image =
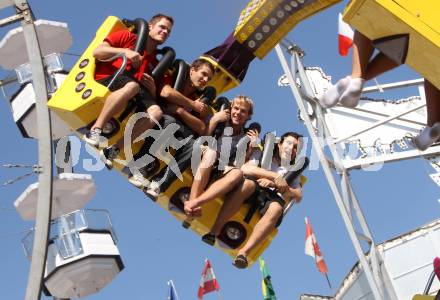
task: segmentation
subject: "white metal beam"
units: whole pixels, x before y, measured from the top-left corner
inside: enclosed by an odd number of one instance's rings
[[[384,294],[381,288],[381,282],[377,282],[373,274],[366,256],[365,255],[362,248],[349,213],[342,198],[329,164],[325,157],[324,146],[321,142],[323,139],[319,139],[313,126],[309,115],[308,115],[304,100],[302,98],[285,57],[279,45],[276,45],[275,49],[283,69],[288,79],[290,88],[298,107],[303,114],[304,122],[321,163],[323,170],[336,201],[351,240],[359,259],[370,287],[373,295],[376,300],[382,300]],[[295,68],[300,72],[304,72],[304,70],[300,64]],[[296,53],[294,52],[295,61],[300,63]],[[307,82],[307,77],[303,77],[303,83]],[[316,107],[319,115],[321,111],[320,107]]]
[[[327,137],[331,137],[324,121],[321,107],[315,103],[310,103],[314,107],[316,120],[318,129],[318,134],[313,125],[305,105],[306,101],[315,98],[300,60],[297,53],[293,52],[292,60],[292,69],[294,69],[300,80],[301,92],[299,90],[294,79],[293,74],[278,44],[275,49],[283,69],[287,77],[291,91],[301,112],[304,123],[310,136],[323,170],[333,194],[353,245],[359,259],[360,264],[365,272],[365,276],[375,299],[384,299],[385,295],[390,299],[397,299],[393,287],[386,283],[390,279],[382,277],[387,275],[380,272],[380,258],[375,247],[371,233],[368,228],[366,221],[352,191],[347,171],[343,169],[338,169],[338,166],[342,166],[342,161],[333,143],[328,145],[338,172],[345,173],[345,178],[341,178],[341,185],[342,195],[331,170],[331,168],[325,156],[324,149],[325,145],[321,142]],[[370,248],[370,259],[367,258],[361,246],[361,239],[365,239],[369,240]],[[357,220],[361,225],[361,234],[359,235],[355,228],[355,222],[351,213],[354,199],[354,203]]]
[[[14,5],[14,1],[12,0],[0,0],[0,9],[1,9],[12,6]]]

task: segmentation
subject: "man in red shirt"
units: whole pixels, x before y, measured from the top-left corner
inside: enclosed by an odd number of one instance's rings
[[[156,93],[156,88],[154,80],[151,76],[151,72],[158,63],[156,56],[156,51],[157,47],[165,42],[169,36],[174,22],[171,17],[161,14],[157,14],[150,19],[149,24],[149,32],[144,53],[140,54],[133,50],[137,39],[137,35],[127,30],[115,32],[108,35],[102,43],[94,50],[93,54],[96,59],[96,64],[95,79],[106,86],[111,80],[113,75],[121,65],[123,59],[119,58],[112,61],[107,61],[114,56],[122,53],[126,56],[128,61],[124,72],[117,77],[110,88],[112,92],[107,98],[101,111],[97,119],[91,128],[90,132],[84,137],[85,141],[91,145],[99,148],[101,136],[103,126],[109,121],[111,117],[122,111],[130,100],[139,93],[144,100],[145,105],[150,118],[157,121],[162,118],[162,111],[155,101]],[[138,136],[145,130],[153,127],[155,124],[152,120],[144,118],[135,123],[132,133],[132,140]]]
[[[191,164],[191,158],[196,137],[205,135],[207,131],[206,118],[208,110],[208,106],[201,101],[201,92],[212,78],[215,72],[212,64],[205,60],[197,59],[191,64],[187,79],[184,84],[181,93],[166,83],[161,90],[160,96],[164,101],[164,109],[171,117],[164,116],[163,129],[172,123],[179,125],[176,135],[178,139],[190,138],[187,143],[177,150],[174,156],[175,161],[170,162],[167,167],[153,177],[151,182],[145,186],[149,186],[145,193],[149,195],[153,198],[157,198],[159,194],[167,189],[179,176],[173,171],[177,168],[182,172],[186,170]],[[129,181],[136,186],[140,186],[139,175],[134,174],[133,178]],[[178,165],[173,167],[172,163]]]

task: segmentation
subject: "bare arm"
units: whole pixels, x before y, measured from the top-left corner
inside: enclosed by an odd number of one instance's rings
[[[289,189],[289,186],[284,178],[279,174],[275,172],[271,171],[255,166],[250,163],[247,163],[242,166],[241,170],[243,171],[244,175],[252,176],[258,178],[262,178],[267,179],[272,181],[279,192],[284,193]]]
[[[181,107],[174,106],[174,109],[171,109],[174,113],[176,115],[191,129],[199,135],[201,136],[205,135],[206,131],[206,126],[204,122],[201,118],[198,118],[183,108]]]
[[[246,163],[250,158],[253,152],[254,148],[253,146],[258,139],[258,131],[254,130],[250,130],[245,134],[249,137],[250,141],[246,150],[245,159]]]
[[[283,198],[287,200],[293,199],[296,203],[299,203],[301,201],[302,197],[302,191],[301,187],[294,188],[290,187],[289,188],[284,194],[283,192]]]
[[[229,109],[225,109],[227,110],[220,111],[214,114],[210,120],[208,124],[207,135],[212,135],[215,129],[219,123],[225,122],[229,120],[230,118],[230,113]]]
[[[103,61],[107,60],[118,54],[124,53],[127,58],[128,59],[132,61],[133,65],[133,66],[137,68],[139,66],[142,59],[142,56],[138,53],[134,51],[127,48],[120,48],[112,47],[109,43],[104,41],[93,51],[93,56],[97,59]]]
[[[169,85],[167,83],[162,89],[160,93],[160,96],[164,98],[167,101],[174,104],[185,108],[193,109],[195,108],[193,103],[194,101],[188,98],[178,91],[173,88]]]
[[[258,178],[264,178],[273,181],[278,177],[278,173],[261,168],[247,163],[242,166],[241,170],[243,171],[244,175],[252,176]]]

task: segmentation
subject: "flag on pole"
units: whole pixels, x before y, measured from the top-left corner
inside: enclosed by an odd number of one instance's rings
[[[168,281],[167,283],[169,286],[169,292],[167,300],[179,300],[179,299],[172,280]]]
[[[276,300],[275,292],[274,291],[271,281],[271,277],[268,272],[266,268],[264,259],[260,257],[259,259],[260,267],[260,271],[261,269],[263,279],[262,280],[262,287],[263,299],[266,300]]]
[[[440,258],[438,257],[436,257],[433,262],[434,270],[435,273],[438,279],[440,280]]]
[[[350,26],[351,25],[349,25],[343,21],[341,12],[340,14],[339,12],[338,33],[338,45],[339,53],[342,57],[347,55],[349,50],[352,46],[353,44],[353,40],[354,32]]]
[[[308,219],[309,218],[305,218],[306,226],[306,233],[305,250],[305,254],[306,254],[313,257],[314,258],[318,268],[321,273],[326,274],[328,273],[328,270],[317,242],[310,223]]]
[[[202,299],[204,295],[210,292],[215,291],[219,291],[219,285],[212,268],[209,259],[205,259],[205,264],[199,286],[198,293],[198,299]]]

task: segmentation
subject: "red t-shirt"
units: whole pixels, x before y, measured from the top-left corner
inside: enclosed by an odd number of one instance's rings
[[[110,34],[103,40],[111,46],[117,48],[127,48],[133,50],[135,46],[137,38],[137,35],[127,30],[122,30]],[[112,61],[104,62],[97,60],[96,61],[95,80],[103,79],[114,74],[118,70],[122,63],[122,57]],[[135,73],[134,77],[139,80],[143,73],[151,74],[151,72],[158,63],[156,57],[156,53],[149,54],[144,50],[142,64]],[[127,59],[127,64],[125,70],[129,71],[133,69],[131,61]]]

